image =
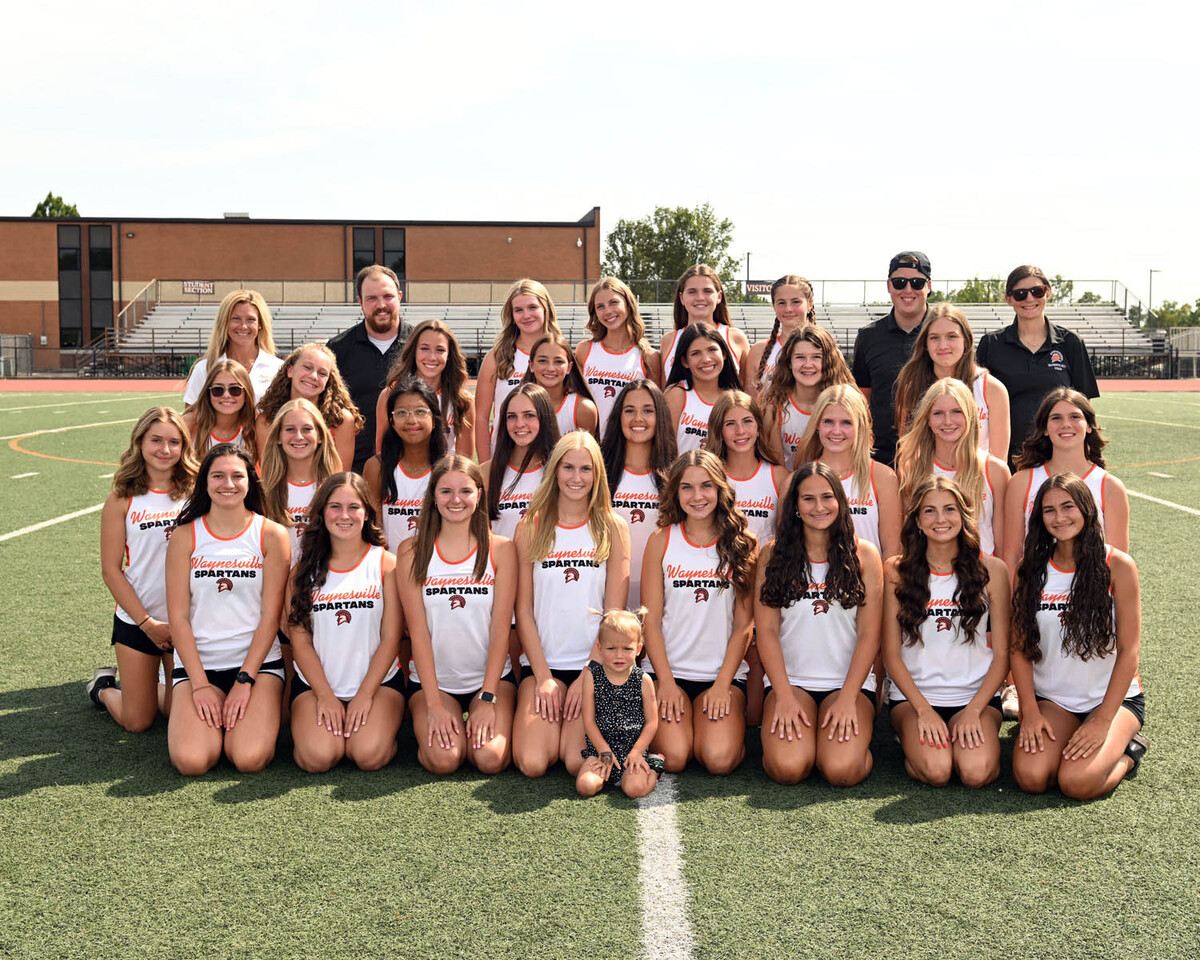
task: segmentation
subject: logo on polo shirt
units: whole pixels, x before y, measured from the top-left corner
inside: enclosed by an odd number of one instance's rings
[[[342,609],[337,610],[335,617],[336,624],[340,626],[351,622],[352,616],[348,610]]]

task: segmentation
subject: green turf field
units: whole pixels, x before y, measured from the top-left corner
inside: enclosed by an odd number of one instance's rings
[[[618,795],[582,801],[561,769],[531,783],[512,770],[492,779],[468,771],[439,782],[416,766],[410,725],[402,728],[398,761],[378,774],[342,767],[323,777],[304,776],[292,763],[287,739],[267,772],[243,777],[226,765],[195,781],[176,776],[167,759],[165,722],[141,736],[126,735],[88,702],[82,686],[95,666],[108,662],[112,602],[98,574],[98,512],[0,541],[0,957],[634,957],[642,952],[637,805]],[[1200,956],[1198,782],[1200,661],[1194,626],[1200,618],[1200,394],[1113,394],[1098,402],[1111,464],[1130,490],[1190,508],[1191,513],[1132,496],[1132,552],[1140,567],[1144,596],[1142,664],[1152,748],[1138,778],[1091,805],[1020,794],[1007,772],[1014,725],[1005,725],[1005,774],[985,791],[925,788],[910,781],[883,722],[876,728],[874,773],[861,787],[839,792],[815,780],[789,789],[772,784],[761,771],[756,733],[741,771],[721,780],[691,768],[676,781],[688,914],[700,955],[707,957],[1066,958],[1133,956],[1177,958]],[[161,394],[0,394],[0,536],[100,504],[134,419]],[[650,940],[671,946],[679,931],[658,928]]]

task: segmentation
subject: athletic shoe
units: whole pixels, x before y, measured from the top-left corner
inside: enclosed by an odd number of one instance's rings
[[[1001,688],[1001,703],[1003,719],[1008,720],[1019,720],[1019,704],[1017,692],[1015,685],[1007,684]]]
[[[1146,737],[1140,731],[1135,734],[1123,753],[1133,759],[1133,766],[1126,776],[1126,779],[1132,779],[1137,775],[1143,756],[1148,749],[1149,743]]]
[[[86,684],[87,693],[96,707],[104,710],[104,706],[100,698],[100,692],[106,689],[119,687],[116,679],[117,667],[102,667],[96,669],[92,680]]]

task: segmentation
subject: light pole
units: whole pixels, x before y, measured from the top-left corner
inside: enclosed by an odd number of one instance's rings
[[[1149,286],[1147,312],[1147,327],[1151,329],[1153,325],[1152,316],[1152,302],[1153,278],[1154,274],[1163,271],[1159,269],[1150,269],[1149,274]]]

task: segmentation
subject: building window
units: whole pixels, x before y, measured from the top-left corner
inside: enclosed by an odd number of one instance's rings
[[[383,264],[393,270],[402,282],[406,279],[405,266],[405,228],[383,228]]]
[[[113,287],[112,228],[108,225],[90,225],[89,230],[89,249],[88,262],[90,305],[90,339],[94,340],[113,326]]]
[[[59,225],[57,234],[58,246],[59,321],[61,346],[74,349],[83,345],[81,227],[77,225]]]
[[[353,228],[353,264],[352,273],[355,277],[360,269],[376,263],[375,232],[374,228]]]

